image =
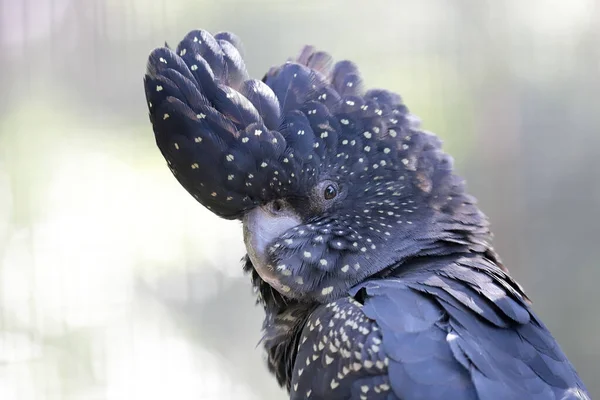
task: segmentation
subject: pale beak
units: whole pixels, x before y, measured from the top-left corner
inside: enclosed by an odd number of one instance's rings
[[[283,234],[290,229],[301,224],[301,219],[287,207],[279,207],[277,202],[273,202],[263,206],[257,207],[250,211],[244,216],[243,221],[244,240],[249,257],[254,267],[262,279],[282,294],[286,294],[274,270],[274,266],[270,264],[268,254],[268,246]]]

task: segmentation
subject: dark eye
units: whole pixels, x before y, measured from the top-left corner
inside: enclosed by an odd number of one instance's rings
[[[326,200],[330,200],[336,197],[338,193],[337,194],[337,189],[334,185],[330,184],[324,190],[324,194],[323,192],[324,197]]]

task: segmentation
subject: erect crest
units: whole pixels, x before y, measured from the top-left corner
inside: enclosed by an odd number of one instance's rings
[[[145,81],[146,94],[157,143],[177,179],[197,200],[222,218],[239,218],[248,209],[276,198],[304,195],[323,175],[343,182],[378,181],[392,181],[411,172],[410,176],[425,193],[432,190],[433,169],[450,171],[449,159],[440,152],[437,138],[418,131],[415,121],[397,95],[383,90],[364,91],[357,67],[347,60],[334,63],[328,54],[306,47],[297,59],[270,70],[263,80],[249,79],[240,51],[239,40],[229,33],[222,33],[212,36],[206,31],[191,31],[174,50],[165,47],[154,50],[150,56]],[[440,169],[438,165],[446,163],[448,167]]]

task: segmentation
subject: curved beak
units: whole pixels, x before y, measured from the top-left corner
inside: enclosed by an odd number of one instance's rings
[[[270,264],[268,256],[268,246],[275,240],[291,228],[301,224],[301,220],[298,215],[293,212],[288,208],[282,207],[277,207],[277,203],[269,203],[269,204],[255,208],[245,214],[243,220],[244,241],[250,258],[255,268],[263,280],[282,293],[283,284],[281,284],[274,270],[274,266]]]

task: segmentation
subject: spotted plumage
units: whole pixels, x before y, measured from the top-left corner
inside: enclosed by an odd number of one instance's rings
[[[512,280],[491,247],[488,222],[453,171],[451,158],[442,151],[439,139],[421,129],[398,95],[385,90],[365,90],[357,66],[349,61],[334,62],[330,56],[307,45],[297,58],[269,70],[262,80],[248,78],[239,41],[233,34],[191,31],[174,50],[164,47],[151,52],[144,84],[156,142],[177,180],[202,204],[222,218],[242,219],[248,255],[244,263],[266,313],[263,342],[268,355],[268,366],[293,399],[588,399],[585,387],[551,335],[533,311],[522,289]]]

